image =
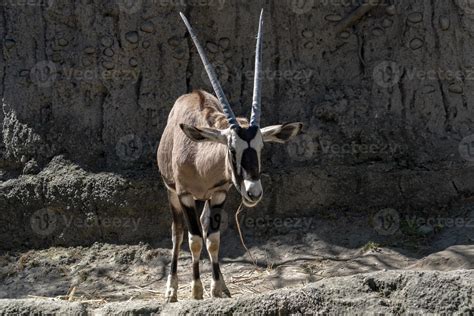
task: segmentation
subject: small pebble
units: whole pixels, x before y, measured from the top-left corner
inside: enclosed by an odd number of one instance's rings
[[[418,23],[422,21],[423,21],[423,16],[422,14],[418,12],[413,12],[415,13],[410,13],[408,16],[408,21],[409,21],[413,23]]]
[[[325,17],[325,20],[331,22],[338,22],[342,20],[342,16],[337,14],[330,14]]]
[[[154,25],[151,21],[147,21],[143,23],[141,27],[141,30],[147,33],[153,33],[155,29]]]
[[[413,39],[410,43],[410,48],[414,50],[416,50],[420,48],[424,45],[424,43],[421,39],[417,38]]]
[[[95,48],[90,46],[89,46],[85,48],[84,51],[86,54],[94,54],[95,52]]]
[[[103,37],[101,40],[101,44],[106,47],[110,47],[113,45],[113,41],[114,42],[112,38],[108,37]]]
[[[138,34],[136,31],[131,31],[126,33],[125,37],[127,40],[128,41],[133,44],[137,43],[139,39]]]
[[[16,42],[12,39],[8,39],[6,40],[5,41],[5,46],[7,49],[11,49],[14,45],[15,47]]]
[[[304,44],[304,48],[306,49],[310,49],[314,48],[314,46],[313,42],[307,42]]]
[[[217,53],[218,51],[218,47],[215,43],[209,42],[208,41],[206,46],[209,52],[213,53]]]
[[[219,46],[224,49],[227,49],[228,48],[230,43],[230,39],[228,38],[221,38],[219,41]]]
[[[314,36],[314,33],[310,30],[305,30],[302,32],[302,36],[306,38],[310,38]]]
[[[350,36],[350,32],[344,31],[340,33],[339,36],[340,38],[344,39],[348,39]]]
[[[385,18],[387,19],[384,19],[382,24],[384,28],[388,28],[392,26],[393,24],[393,20],[391,19]]]
[[[442,30],[448,30],[450,27],[450,20],[449,18],[445,16],[441,16],[439,22],[440,26]]]
[[[449,91],[456,94],[462,94],[464,91],[462,86],[458,84],[453,84],[449,86]]]
[[[68,41],[66,39],[62,38],[60,40],[59,38],[58,44],[63,47],[68,45]]]
[[[386,8],[386,13],[390,15],[391,16],[393,16],[397,14],[397,11],[395,6],[393,5],[391,5]]]
[[[136,58],[132,57],[133,58],[130,58],[129,62],[130,66],[135,67],[138,65],[138,62]]]
[[[114,55],[114,51],[110,48],[106,48],[103,53],[104,53],[104,55],[108,57],[112,57]]]
[[[102,64],[104,68],[108,69],[109,70],[113,69],[114,67],[114,63],[110,62],[104,61]]]

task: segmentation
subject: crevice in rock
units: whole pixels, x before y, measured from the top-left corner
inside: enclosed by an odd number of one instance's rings
[[[363,35],[358,35],[357,38],[358,38],[359,52],[359,65],[361,74],[365,75],[366,73],[365,51],[365,39]]]
[[[139,76],[135,85],[135,90],[137,106],[138,105],[140,104],[140,100],[141,90],[143,79],[143,74],[140,70],[139,75]]]
[[[3,101],[5,89],[5,85],[7,66],[7,61],[5,55],[4,48],[2,52],[3,65],[3,69],[1,85],[1,99],[3,103]],[[1,6],[2,8],[2,14],[3,26],[2,24],[3,30],[3,40],[5,40],[7,35],[7,17],[6,10],[7,6],[3,5],[5,6]]]
[[[401,75],[398,85],[401,97],[401,107],[402,105],[401,114],[402,118],[405,122],[406,124],[407,112],[406,114],[407,93],[405,89],[405,86],[403,82],[405,77],[405,72]]]
[[[458,188],[454,180],[452,181],[451,182],[451,183],[457,194],[458,195],[462,194],[461,193]]]
[[[439,34],[435,25],[436,12],[435,11],[435,0],[430,0],[431,8],[431,25],[433,33],[435,44],[435,48],[437,52],[438,57],[437,64],[439,65],[441,58],[441,47],[440,38]],[[449,100],[444,89],[443,83],[438,72],[438,80],[437,80],[440,91],[442,98],[443,105],[445,112],[445,130],[448,131],[449,122],[450,116],[450,107]]]
[[[43,38],[44,44],[43,42],[44,52],[44,57],[46,61],[48,59],[47,52],[47,22],[44,9],[45,10],[43,6],[40,6],[42,20],[43,32]],[[36,55],[36,51],[35,49],[35,53]]]

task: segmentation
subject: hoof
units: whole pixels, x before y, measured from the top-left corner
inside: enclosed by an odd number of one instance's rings
[[[168,277],[165,295],[165,299],[167,303],[170,303],[177,302],[178,282],[178,280],[176,276],[171,275]]]
[[[228,288],[224,288],[223,292],[224,294],[227,298],[231,298],[231,294]]]
[[[194,281],[193,281],[191,286],[192,290],[192,298],[198,300],[202,300],[203,298],[203,288],[202,284],[200,280],[196,280]]]
[[[174,295],[170,296],[166,296],[166,303],[173,303],[177,302],[177,295]]]

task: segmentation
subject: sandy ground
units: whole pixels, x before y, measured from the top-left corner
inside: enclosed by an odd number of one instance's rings
[[[422,225],[405,227],[407,223],[401,218],[398,230],[390,235],[382,234],[373,222],[373,217],[338,214],[302,219],[299,225],[287,223],[286,227],[272,223],[250,228],[244,224],[243,231],[247,245],[256,263],[241,245],[237,232],[230,228],[224,232],[221,251],[223,274],[233,297],[254,293],[263,293],[274,289],[298,287],[333,276],[345,276],[368,272],[390,270],[431,270],[448,271],[474,268],[474,227],[468,225],[474,217],[474,212],[467,207],[456,212],[458,218],[464,218],[464,224],[460,227],[443,227]],[[163,300],[165,284],[170,262],[170,241],[161,241],[155,245],[142,244],[136,245],[117,245],[97,243],[89,247],[54,248],[16,252],[3,252],[0,256],[0,298],[54,297],[100,305],[107,302],[135,300]],[[180,257],[178,270],[180,282],[179,300],[190,299],[191,259],[186,242]],[[211,272],[207,254],[203,251],[201,267],[202,277],[206,299],[209,295]]]

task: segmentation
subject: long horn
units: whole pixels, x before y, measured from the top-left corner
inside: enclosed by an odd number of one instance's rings
[[[254,88],[252,106],[252,111],[250,123],[253,126],[260,126],[261,106],[261,102],[262,68],[262,52],[263,30],[263,10],[262,8],[260,17],[258,34],[257,39],[255,58],[255,65]]]
[[[213,66],[209,62],[203,48],[199,42],[195,33],[192,27],[187,19],[181,11],[180,15],[185,24],[192,39],[197,49],[204,66],[217,97],[219,100],[223,108],[223,111],[229,123],[231,128],[237,127],[238,123],[229,103],[218,80]]]

